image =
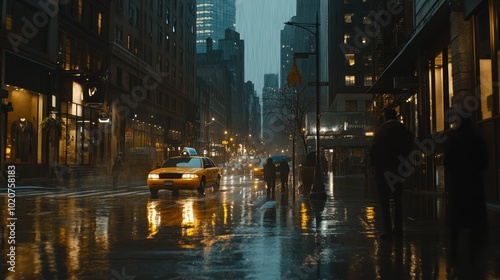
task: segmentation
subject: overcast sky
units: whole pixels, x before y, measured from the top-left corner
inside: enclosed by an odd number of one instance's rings
[[[245,49],[245,82],[250,80],[254,83],[257,94],[261,97],[264,81],[264,75],[270,73],[280,74],[280,32],[284,27],[284,22],[289,21],[296,13],[296,0],[236,0],[236,30],[244,41]]]

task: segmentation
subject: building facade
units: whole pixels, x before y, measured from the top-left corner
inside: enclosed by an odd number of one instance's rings
[[[328,93],[321,96],[323,103],[320,127],[321,140],[320,145],[331,164],[332,171],[337,175],[345,175],[362,172],[361,163],[366,156],[371,143],[371,134],[374,122],[373,113],[372,96],[365,94],[372,84],[372,40],[364,33],[365,27],[369,25],[372,19],[370,1],[364,0],[351,0],[347,1],[320,1],[321,24],[319,29],[320,35],[321,78],[328,82],[321,85],[321,92]],[[316,125],[315,115],[309,114],[306,121],[306,126],[308,146],[314,150]]]
[[[192,145],[195,139],[196,106],[194,102],[195,91],[195,2],[190,0],[176,1],[108,1],[77,0],[73,1],[61,1],[56,5],[50,1],[2,1],[1,11],[2,91],[1,151],[2,165],[15,163],[22,177],[52,177],[58,166],[81,167],[107,174],[118,152],[122,152],[130,164],[140,166],[154,167],[172,153],[178,153],[183,146]],[[41,129],[49,116],[63,121],[64,128],[60,139]]]
[[[224,38],[219,40],[219,48],[222,52],[223,59],[227,62],[228,70],[232,73],[236,90],[234,95],[230,97],[230,104],[227,109],[228,115],[228,123],[231,133],[241,135],[247,135],[249,130],[248,123],[249,115],[248,117],[249,108],[248,95],[245,94],[244,87],[244,55],[245,51],[244,46],[244,41],[240,39],[240,34],[234,30],[226,29]]]
[[[100,133],[98,119],[99,109],[90,105],[91,101],[85,93],[92,83],[98,97],[105,92],[101,79],[105,79],[109,60],[107,53],[107,37],[109,33],[109,4],[98,1],[73,1],[57,4],[39,1],[3,1],[1,6],[2,34],[6,40],[2,40],[2,88],[7,94],[2,100],[3,108],[6,103],[9,110],[2,110],[1,143],[2,169],[7,164],[15,164],[21,177],[36,177],[53,176],[54,169],[59,165],[95,165],[105,160],[104,156],[106,150]],[[65,128],[59,140],[59,135],[50,134],[42,128],[50,116],[64,121]]]
[[[288,87],[287,78],[289,74],[293,64],[294,47],[295,39],[295,28],[286,24],[280,32],[280,65],[281,63],[280,72],[280,88]],[[293,17],[289,20],[292,22],[296,22],[295,17]]]
[[[396,108],[399,112],[401,120],[411,129],[417,137],[422,157],[413,160],[414,171],[411,175],[413,187],[424,190],[448,193],[443,164],[443,155],[447,148],[447,136],[453,129],[453,119],[456,114],[464,113],[471,116],[475,123],[478,132],[486,139],[489,156],[488,167],[484,175],[487,201],[499,203],[500,199],[498,131],[499,95],[498,83],[499,79],[498,66],[499,43],[498,22],[500,6],[497,1],[481,0],[456,1],[405,1],[404,4],[388,6],[385,1],[372,1],[378,13],[388,15],[391,21],[383,21],[386,17],[378,19],[378,24],[383,27],[377,35],[379,44],[375,49],[375,82],[368,92],[376,94],[376,112],[381,113],[387,108]]]
[[[169,156],[178,154],[184,146],[194,146],[196,139],[197,106],[195,102],[196,74],[195,61],[196,57],[195,42],[195,1],[190,0],[178,1],[161,1],[157,0],[143,1],[116,1],[112,2],[109,40],[110,66],[110,78],[108,96],[109,102],[106,106],[107,113],[112,121],[109,129],[113,132],[110,141],[112,158],[119,152],[123,152],[131,164],[142,165],[146,159],[154,166],[160,164]]]
[[[248,122],[249,130],[248,141],[249,145],[248,150],[249,154],[254,155],[260,154],[260,145],[262,125],[262,108],[259,97],[255,89],[255,85],[250,81],[245,82],[244,92],[247,97],[248,95],[249,109],[249,115]]]
[[[200,121],[199,134],[204,144],[209,155],[219,163],[223,156],[226,148],[221,142],[228,136],[224,132],[231,133],[228,110],[232,104],[231,98],[236,95],[236,87],[234,78],[229,66],[229,61],[224,59],[224,55],[222,50],[214,50],[212,47],[212,41],[209,37],[207,40],[207,48],[206,52],[197,54],[197,74],[199,80],[203,80],[197,88],[199,100],[204,100],[204,105],[199,108]]]

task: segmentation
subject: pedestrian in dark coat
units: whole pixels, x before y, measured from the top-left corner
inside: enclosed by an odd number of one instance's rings
[[[288,186],[288,181],[290,169],[290,167],[287,162],[288,161],[282,161],[280,164],[279,168],[281,184],[281,193],[284,194],[287,192]]]
[[[276,168],[273,162],[272,158],[268,158],[264,167],[264,180],[266,181],[267,185],[267,200],[272,199],[270,198],[275,199],[275,195],[276,175]]]
[[[457,275],[458,279],[484,279],[484,271],[481,266],[484,260],[483,250],[487,239],[487,229],[488,225],[486,204],[484,192],[483,174],[487,166],[488,153],[485,141],[475,131],[470,118],[462,118],[456,130],[450,134],[448,149],[445,153],[444,163],[445,167],[445,176],[447,180],[450,200],[451,243],[451,262],[452,268],[458,269]],[[471,255],[466,258],[464,263],[459,261],[459,256],[463,255],[458,252],[466,246],[469,247]]]
[[[115,158],[114,163],[112,167],[112,185],[113,189],[116,189],[118,182],[119,177],[124,169],[124,163],[121,156],[123,155],[121,154],[123,153],[119,152],[117,157]]]
[[[377,187],[379,194],[384,232],[379,238],[386,239],[392,239],[393,236],[401,237],[403,230],[402,195],[404,177],[399,174],[398,167],[409,154],[413,148],[414,138],[412,133],[401,123],[397,119],[397,114],[395,110],[391,109],[385,111],[385,121],[376,132],[372,144],[370,152],[371,163],[373,168]],[[390,201],[391,196],[394,200],[394,229],[392,225]]]

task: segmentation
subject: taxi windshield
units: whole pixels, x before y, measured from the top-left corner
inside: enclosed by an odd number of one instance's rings
[[[171,158],[166,161],[163,165],[162,167],[166,168],[167,167],[181,167],[198,168],[202,168],[202,164],[200,159],[198,158],[185,158],[179,157],[181,158]]]

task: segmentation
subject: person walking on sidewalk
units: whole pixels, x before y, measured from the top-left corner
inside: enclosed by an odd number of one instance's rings
[[[283,194],[287,193],[288,187],[288,181],[290,169],[290,167],[287,162],[287,161],[283,160],[280,164],[279,167],[281,186],[281,194]]]
[[[266,181],[267,185],[267,200],[271,199],[275,199],[275,195],[276,175],[276,168],[273,162],[272,158],[268,158],[265,165],[263,170],[264,174],[264,180]]]
[[[392,239],[393,236],[401,237],[403,232],[402,195],[404,177],[398,174],[398,166],[402,163],[412,150],[414,141],[413,134],[401,123],[397,119],[397,112],[393,109],[387,109],[384,114],[385,121],[376,132],[372,144],[370,155],[377,188],[380,198],[380,204],[381,208],[384,233],[380,235],[380,239]],[[391,196],[394,200],[394,228],[392,228],[392,224],[390,202]]]
[[[470,118],[460,118],[461,122],[457,124],[458,128],[451,133],[448,148],[444,156],[444,163],[447,181],[451,184],[446,188],[449,189],[450,206],[451,240],[451,264],[452,272],[460,279],[485,279],[483,264],[485,260],[484,251],[487,237],[488,226],[487,210],[484,189],[483,174],[487,167],[488,155],[486,141],[476,133]],[[468,257],[460,252],[469,252]]]
[[[124,169],[124,163],[121,157],[122,156],[122,152],[119,152],[117,157],[115,158],[114,163],[112,167],[112,185],[114,191],[117,187],[118,179]]]

